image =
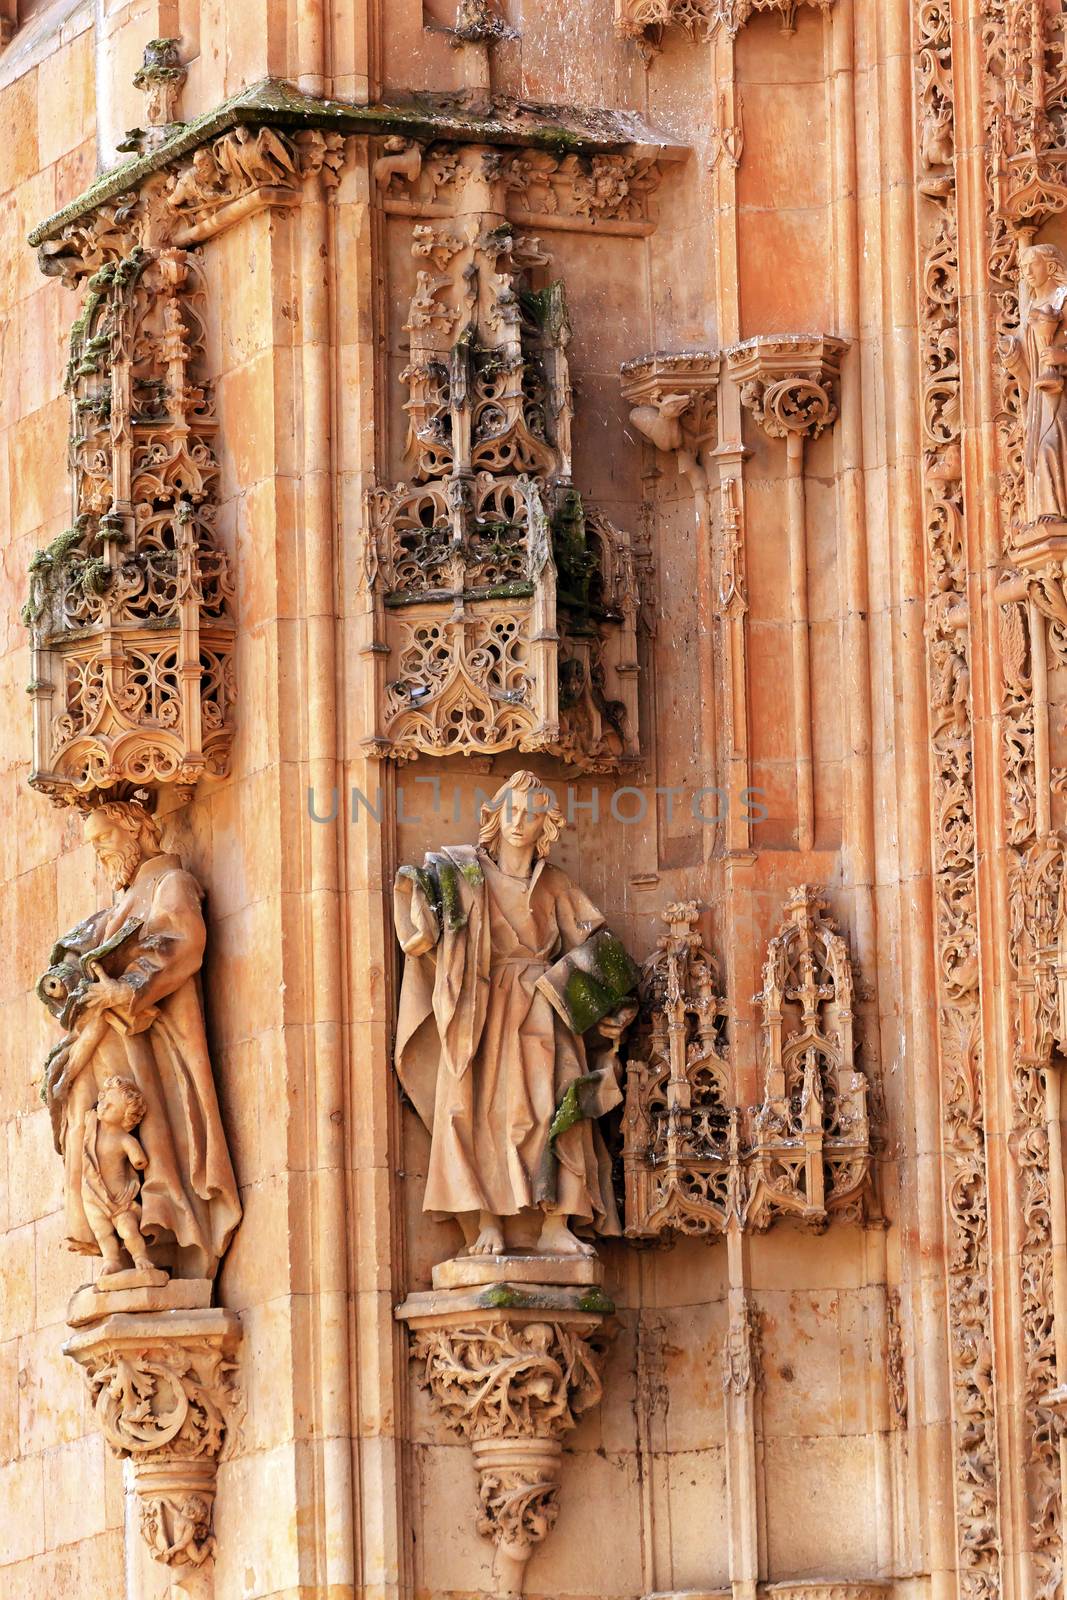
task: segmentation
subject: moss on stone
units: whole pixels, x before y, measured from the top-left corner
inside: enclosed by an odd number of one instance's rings
[[[504,1284],[494,1286],[483,1291],[478,1298],[481,1306],[497,1309],[526,1309],[536,1304],[535,1298],[510,1285]]]
[[[591,1287],[583,1293],[579,1299],[577,1308],[581,1311],[594,1314],[612,1315],[615,1310],[615,1303],[598,1287]]]
[[[592,1086],[598,1081],[596,1074],[587,1074],[572,1081],[568,1086],[558,1106],[549,1130],[549,1146],[554,1146],[557,1140],[584,1118],[585,1114],[582,1110],[580,1092],[583,1087]]]
[[[57,236],[64,227],[115,197],[138,189],[148,176],[169,167],[201,145],[238,126],[276,126],[283,129],[316,128],[348,134],[402,134],[424,141],[472,142],[545,149],[559,157],[577,153],[621,150],[634,143],[655,143],[655,136],[628,114],[547,105],[509,113],[505,106],[482,118],[462,109],[455,101],[422,96],[405,103],[364,105],[311,96],[285,80],[264,79],[246,88],[186,124],[176,124],[172,133],[153,149],[135,155],[100,174],[85,191],[33,229],[28,240],[34,248]]]
[[[584,1033],[612,1008],[613,1003],[612,992],[591,974],[577,969],[570,973],[566,984],[564,996],[575,1033]]]

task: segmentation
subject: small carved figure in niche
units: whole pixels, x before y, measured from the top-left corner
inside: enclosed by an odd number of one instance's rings
[[[153,1266],[140,1227],[140,1175],[148,1164],[144,1149],[132,1133],[146,1113],[145,1100],[132,1080],[115,1074],[104,1082],[95,1108],[86,1115],[82,1157],[82,1201],[87,1219],[100,1250],[106,1274],[120,1271],[120,1243],[126,1247],[137,1271],[151,1271]]]
[[[459,1219],[471,1255],[496,1255],[505,1249],[505,1219],[541,1211],[537,1251],[550,1254],[593,1254],[593,1246],[570,1231],[571,1220],[606,1235],[620,1232],[607,1153],[594,1120],[622,1101],[617,1079],[619,1037],[635,1009],[624,1004],[638,973],[619,943],[604,931],[604,918],[569,877],[546,858],[566,823],[534,773],[517,771],[483,809],[478,846],[448,847],[427,856],[423,867],[401,867],[395,887],[395,928],[406,959],[398,1019],[396,1066],[402,1083],[432,1138],[424,1210]],[[601,1023],[605,1042],[590,1072],[583,1035]]]
[[[208,1501],[200,1494],[192,1493],[185,1496],[179,1506],[169,1502],[149,1502],[142,1515],[142,1532],[156,1559],[168,1565],[200,1567],[215,1552],[216,1540],[211,1531],[212,1512]],[[168,1531],[168,1511],[170,1527]]]
[[[102,1246],[85,1205],[86,1147],[101,1091],[116,1077],[131,1081],[145,1102],[138,1138],[146,1160],[140,1187],[140,1228],[159,1264],[178,1277],[212,1277],[240,1218],[241,1209],[220,1116],[206,1041],[198,980],[206,938],[199,885],[175,855],[163,851],[157,822],[138,801],[117,801],[97,806],[86,818],[85,832],[118,895],[115,903],[85,920],[60,940],[38,985],[38,996],[65,1029],[65,1036],[47,1057],[43,1095],[51,1113],[54,1139],[65,1165],[67,1239],[71,1250],[99,1254]]]
[[[1064,339],[1067,316],[1067,265],[1059,248],[1051,244],[1025,245],[1020,249],[1021,284],[1019,333],[1004,340],[1000,349],[1006,365],[1019,382],[1025,406],[1025,451],[1026,511],[1028,523],[1067,520],[1067,406],[1064,395],[1064,370],[1067,366],[1067,344]]]

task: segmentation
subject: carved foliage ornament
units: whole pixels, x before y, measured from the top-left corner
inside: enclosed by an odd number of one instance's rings
[[[496,1546],[496,1571],[500,1594],[522,1593],[524,1570],[532,1552],[554,1527],[559,1507],[561,1439],[601,1398],[600,1370],[606,1341],[593,1316],[560,1317],[549,1312],[544,1321],[531,1312],[474,1317],[457,1312],[454,1319],[437,1316],[429,1326],[414,1326],[411,1354],[419,1369],[419,1380],[454,1433],[470,1442],[479,1480],[478,1532]]]
[[[934,3],[916,11],[915,50],[920,171],[918,207],[923,509],[925,530],[927,671],[930,709],[935,926],[942,1121],[947,1205],[949,1342],[953,1401],[956,1528],[961,1594],[982,1599],[1001,1592],[996,1417],[993,1385],[987,1168],[984,1138],[984,1092],[978,983],[971,665],[961,448],[960,313],[955,172],[954,66],[950,8]]]
[[[227,1445],[232,1448],[234,1427],[243,1407],[233,1358],[240,1338],[240,1320],[232,1313],[221,1311],[171,1312],[162,1318],[155,1314],[118,1314],[72,1335],[64,1351],[83,1368],[99,1426],[115,1456],[132,1461],[143,1535],[155,1559],[179,1573],[184,1568],[203,1566],[215,1552],[212,1520],[217,1464]]]
[[[698,907],[690,902],[667,908],[669,931],[644,968],[642,1026],[628,1062],[624,1138],[627,1235],[722,1234],[734,1220],[751,1229],[765,1229],[777,1216],[790,1215],[818,1229],[834,1213],[859,1218],[870,1179],[871,1156],[866,1077],[857,1064],[853,1032],[853,975],[846,942],[824,914],[826,901],[806,885],[791,894],[784,928],[770,941],[759,1003],[763,1012],[766,1053],[763,1102],[746,1110],[732,1101],[725,1003],[719,996],[715,965],[696,931]]]
[[[1008,573],[1000,613],[1003,670],[1004,811],[1015,858],[1009,869],[1010,953],[1013,966],[1014,1059],[1011,1066],[1013,1130],[1009,1145],[1020,1234],[1016,1256],[1024,1399],[1019,1439],[1025,1442],[1025,1481],[1035,1592],[1046,1598],[1062,1591],[1062,1496],[1060,1424],[1045,1402],[1065,1379],[1058,1367],[1056,1317],[1066,1314],[1056,1290],[1050,1126],[1059,1140],[1058,1100],[1050,1096],[1050,1061],[1062,1038],[1062,836],[1050,830],[1051,792],[1062,786],[1062,774],[1051,770],[1048,669],[1063,662],[1065,506],[1060,481],[1065,464],[1062,368],[1057,364],[1063,335],[1062,303],[1067,271],[1059,248],[1038,240],[1040,228],[1067,205],[1067,22],[1062,7],[1029,0],[987,0],[983,16],[984,94],[990,210],[989,266],[999,358],[995,365],[1000,520]]]
[[[783,33],[790,34],[795,31],[797,13],[803,5],[827,13],[834,0],[616,0],[616,29],[623,37],[635,39],[650,53],[658,47],[664,27],[679,26],[690,36],[710,41],[721,29],[732,39],[751,18],[769,12],[780,17]]]

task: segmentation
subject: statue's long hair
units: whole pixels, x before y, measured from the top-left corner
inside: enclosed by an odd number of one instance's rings
[[[161,848],[161,831],[158,822],[143,804],[136,800],[119,800],[105,803],[95,808],[110,820],[119,824],[147,854],[157,854]]]
[[[535,808],[543,818],[543,828],[535,848],[538,859],[546,857],[566,826],[566,819],[554,802],[552,791],[531,771],[521,770],[512,774],[487,803],[482,805],[478,843],[495,859],[501,832],[502,822],[509,813],[509,808],[519,804],[529,806],[529,794],[534,793],[544,795],[553,802],[548,808]]]
[[[1050,276],[1052,282],[1057,285],[1067,284],[1067,266],[1058,247],[1052,244],[1045,244],[1026,246],[1020,251],[1020,265],[1025,269],[1032,260],[1039,259],[1046,261],[1052,269]]]

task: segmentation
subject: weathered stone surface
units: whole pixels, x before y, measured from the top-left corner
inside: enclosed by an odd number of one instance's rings
[[[1061,1075],[1067,1040],[1067,409],[1067,101],[1063,7],[1024,0],[413,0],[54,3],[6,8],[0,76],[0,922],[0,1589],[22,1600],[180,1600],[457,1600],[527,1591],[568,1600],[1062,1600],[1066,1297]],[[404,971],[389,894],[398,867],[478,839],[480,811],[515,767],[529,767],[568,823],[552,858],[642,967],[637,1016],[603,1041],[625,1103],[550,1078],[582,1016],[551,934],[551,1046],[509,1010],[485,1050],[447,1050],[431,1003],[415,1054],[505,1078],[514,1098],[476,1147],[504,1223],[462,1207],[463,1136],[437,1172],[447,1105],[431,1139],[391,1072]],[[146,800],[197,894],[203,953],[180,978],[201,1019],[213,1096],[190,1094],[188,1024],[103,1004],[90,1040],[94,1093],[63,1126],[101,1172],[86,1188],[57,1157],[40,1067],[60,1035],[33,991],[56,939],[113,898],[76,811]],[[577,1229],[598,1258],[543,1253],[548,1171],[516,1160],[554,1123],[584,1154],[562,1173],[571,1217],[614,1191],[625,1233]],[[212,1279],[187,1276],[148,1224],[182,1186],[241,1224]],[[476,1033],[482,1000],[506,982],[490,948],[461,1015]],[[103,1287],[65,1246],[72,1234],[117,1270]],[[233,1181],[208,1181],[205,1149],[232,1160]],[[157,927],[151,959],[177,957],[172,928]]]

